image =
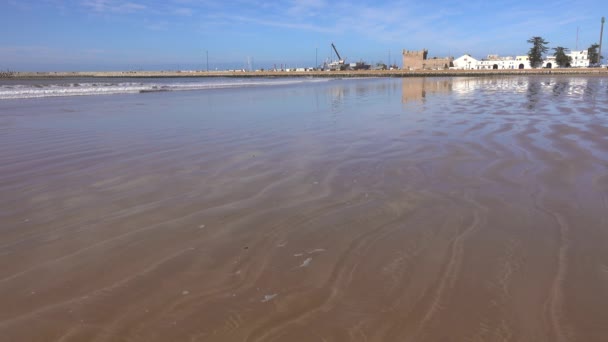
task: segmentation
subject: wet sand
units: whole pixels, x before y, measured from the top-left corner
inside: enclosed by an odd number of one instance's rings
[[[318,84],[186,92],[2,101],[0,107],[0,341],[606,341],[608,335],[608,77],[529,77],[501,78],[431,78],[336,80]]]

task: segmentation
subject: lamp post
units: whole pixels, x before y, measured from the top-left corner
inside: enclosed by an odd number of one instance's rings
[[[208,54],[208,50],[206,50],[206,70],[208,73],[209,69],[209,63]]]
[[[315,68],[314,66],[315,70],[318,66],[318,47],[315,47]]]
[[[601,67],[602,54],[601,56],[602,50],[602,46],[603,30],[605,21],[605,17],[602,17],[601,20],[601,24],[600,39],[599,43],[598,62]]]

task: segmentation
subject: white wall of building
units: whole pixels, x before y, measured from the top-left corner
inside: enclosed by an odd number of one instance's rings
[[[477,64],[477,69],[482,70],[491,70],[496,69],[500,70],[509,69],[518,69],[519,63],[511,57],[512,58],[505,58],[489,60],[485,60],[479,61],[478,66]]]
[[[528,55],[521,55],[515,57],[515,60],[517,64],[517,69],[530,69],[532,68],[530,64],[529,57]],[[522,66],[523,64],[523,68]]]
[[[498,70],[507,69],[529,69],[531,68],[529,63],[528,56],[506,57],[491,56],[491,59],[478,60],[471,56],[466,54],[454,60],[454,69],[469,70],[487,70],[500,69]]]
[[[571,57],[572,57],[571,67],[588,67],[590,63],[589,62],[588,51],[586,50],[581,50],[579,51],[570,51],[567,55]]]
[[[513,57],[499,57],[495,55],[490,55],[487,59],[478,60],[467,54],[466,54],[452,61],[454,65],[453,69],[468,70],[519,69],[531,69],[531,67],[528,55],[524,55]],[[585,50],[567,52],[568,56],[572,57],[571,67],[589,67],[588,51]],[[542,68],[554,68],[559,67],[555,61],[555,57],[550,55],[545,57],[542,64]]]
[[[543,68],[557,68],[558,66],[556,62],[555,56],[545,56],[547,57],[543,60],[542,67]]]
[[[467,54],[464,55],[458,58],[453,61],[454,69],[465,70],[476,69],[478,61],[478,60]]]

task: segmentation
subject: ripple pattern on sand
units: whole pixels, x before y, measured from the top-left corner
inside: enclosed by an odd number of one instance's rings
[[[516,77],[508,78],[425,78],[341,80],[270,88],[223,89],[191,92],[42,99],[0,102],[0,304],[0,335],[10,341],[603,341],[608,334],[608,164],[608,79],[600,77]]]

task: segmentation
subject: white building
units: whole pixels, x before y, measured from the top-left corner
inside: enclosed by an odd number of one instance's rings
[[[458,58],[453,61],[454,69],[465,70],[476,69],[477,67],[478,60],[468,54],[466,54]]]
[[[556,62],[556,57],[551,55],[548,56],[547,55],[543,61],[542,66],[544,68],[554,68],[558,67],[557,63]]]
[[[478,65],[478,69],[482,70],[485,69],[495,69],[493,70],[502,69],[518,69],[518,64],[514,58],[510,56],[504,57],[500,57],[497,55],[488,55],[486,58],[481,60]]]
[[[520,56],[514,57],[510,56],[504,57],[500,57],[497,55],[489,55],[485,58],[481,60],[478,60],[467,54],[466,54],[454,60],[454,69],[467,70],[486,70],[519,69],[531,69],[528,59],[528,56]]]
[[[521,55],[515,57],[515,60],[517,64],[517,69],[530,69],[532,68],[530,64],[529,57],[528,55]]]
[[[570,53],[566,54],[572,58],[571,67],[588,67],[590,64],[589,58],[587,50],[582,50],[578,51],[571,51]]]
[[[528,55],[522,55],[514,57],[509,56],[505,57],[500,57],[497,55],[488,55],[485,59],[478,60],[468,54],[466,54],[452,61],[454,65],[453,69],[466,70],[486,70],[519,69],[531,69],[531,67]],[[566,54],[572,58],[571,67],[588,67],[589,65],[588,50],[582,50],[580,51],[572,51]],[[549,55],[544,58],[541,68],[556,68],[558,66],[555,60],[555,56]]]

